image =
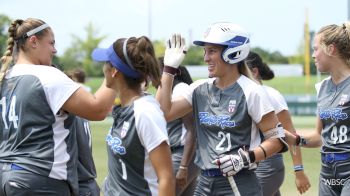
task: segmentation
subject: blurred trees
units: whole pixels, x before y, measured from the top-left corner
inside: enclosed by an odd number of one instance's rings
[[[89,23],[84,29],[87,37],[81,38],[76,35],[72,35],[71,45],[64,51],[63,55],[54,57],[53,63],[57,65],[64,70],[69,70],[78,67],[83,68],[86,72],[88,76],[103,76],[102,69],[100,66],[96,66],[97,62],[93,62],[90,55],[94,48],[98,47],[99,45],[106,37],[105,35],[100,36],[99,33],[92,23]],[[256,52],[269,64],[287,64],[291,63],[296,64],[304,64],[304,47],[303,43],[300,43],[297,54],[290,56],[284,56],[278,51],[271,52],[260,47],[251,48]],[[188,50],[185,58],[182,64],[185,65],[205,65],[203,58],[204,52],[202,47],[191,45]],[[7,16],[0,13],[0,51],[2,56],[7,45],[7,30],[12,20]],[[154,49],[157,57],[164,56],[165,46],[165,40],[153,40]],[[311,63],[311,73],[315,75],[315,67],[313,61]]]
[[[4,53],[7,46],[8,32],[8,28],[11,22],[11,20],[8,16],[1,14],[0,15],[0,51],[1,57],[3,53]]]
[[[69,70],[74,68],[79,67],[84,69],[88,76],[103,76],[102,67],[96,67],[96,62],[94,62],[90,56],[92,52],[100,43],[102,41],[107,37],[105,36],[98,36],[98,32],[96,28],[90,23],[85,27],[86,35],[85,39],[80,38],[76,35],[72,35],[72,41],[71,46],[66,49],[64,53],[59,59],[59,63],[63,70]]]

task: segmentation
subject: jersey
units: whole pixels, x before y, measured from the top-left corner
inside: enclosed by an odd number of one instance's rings
[[[261,142],[259,131],[257,125],[264,115],[274,110],[261,86],[243,75],[233,84],[225,89],[220,89],[215,86],[215,78],[198,80],[190,85],[190,91],[185,92],[183,95],[188,102],[192,104],[193,108],[197,138],[196,163],[202,170],[219,168],[211,162],[225,154],[232,154],[237,152],[239,148],[252,149],[258,146]]]
[[[317,112],[319,117],[322,122],[322,129],[321,134],[322,142],[321,153],[337,153],[350,152],[350,134],[349,136],[350,122],[349,118],[350,112],[350,77],[349,77],[340,83],[336,85],[333,83],[330,77],[328,77],[316,85],[317,97]]]
[[[71,132],[70,130],[75,118],[60,110],[65,101],[80,87],[62,72],[54,67],[39,65],[29,65],[19,64],[13,66],[6,75],[2,83],[1,94],[1,103],[2,119],[0,123],[0,162],[16,163],[21,167],[27,170],[41,175],[60,180],[77,181],[76,168],[76,141],[75,132]]]
[[[114,120],[113,125],[106,138],[108,159],[108,175],[105,182],[104,195],[122,196],[129,195],[158,195],[158,179],[148,154],[166,140],[168,144],[168,138],[166,130],[166,123],[163,112],[161,111],[159,103],[150,95],[145,95],[134,101],[131,105],[123,107],[117,105],[113,111],[113,116]]]
[[[77,136],[78,156],[78,177],[79,181],[87,181],[96,178],[96,170],[92,154],[92,147],[91,134],[89,122],[88,120],[78,117],[77,116],[74,124],[74,128],[76,131]]]
[[[182,118],[180,118],[173,121],[167,123],[167,129],[169,138],[170,146],[171,148],[175,148],[184,146],[185,142],[185,135],[187,131],[181,119]],[[174,86],[172,95],[172,99],[173,99],[181,95],[181,92],[186,91],[189,89],[189,85],[185,83],[181,82]]]
[[[268,96],[270,102],[273,108],[274,108],[275,114],[277,114],[285,110],[288,110],[288,106],[284,98],[281,94],[280,92],[273,88],[268,86],[262,85],[264,86],[262,86]]]

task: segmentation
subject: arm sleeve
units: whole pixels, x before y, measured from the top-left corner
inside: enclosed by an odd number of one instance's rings
[[[264,115],[272,111],[274,111],[274,109],[271,104],[266,93],[265,92],[262,88],[263,87],[256,85],[253,90],[252,88],[251,90],[248,97],[247,96],[248,112],[249,114],[252,118],[255,123],[259,123]]]
[[[47,100],[53,113],[56,114],[73,93],[80,87],[77,83],[73,81],[66,75],[62,72],[59,70],[55,68],[51,68],[50,72],[49,73],[46,77],[42,78],[42,82],[44,87],[45,95],[46,93]],[[53,73],[54,77],[52,75]]]
[[[169,144],[168,137],[166,129],[166,122],[164,117],[158,105],[151,104],[143,102],[140,102],[138,106],[135,105],[135,118],[136,128],[141,142],[145,148],[148,153],[165,141]]]

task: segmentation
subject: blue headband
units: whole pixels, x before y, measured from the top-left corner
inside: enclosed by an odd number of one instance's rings
[[[140,78],[140,73],[133,69],[128,65],[121,60],[120,58],[115,52],[112,44],[109,48],[105,49],[99,48],[94,49],[91,55],[94,61],[106,61],[110,62],[113,66],[114,67],[121,71],[124,74],[129,77],[134,78]]]

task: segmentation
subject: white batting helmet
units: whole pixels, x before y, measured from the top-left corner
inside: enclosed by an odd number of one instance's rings
[[[250,43],[249,34],[241,27],[235,24],[226,22],[222,22],[220,23],[215,23],[210,26],[205,33],[203,38],[201,40],[197,40],[193,42],[195,45],[204,46],[206,43],[222,45],[227,47],[222,53],[222,57],[224,61],[230,64],[234,64],[239,62],[243,60],[248,56],[250,49]]]

